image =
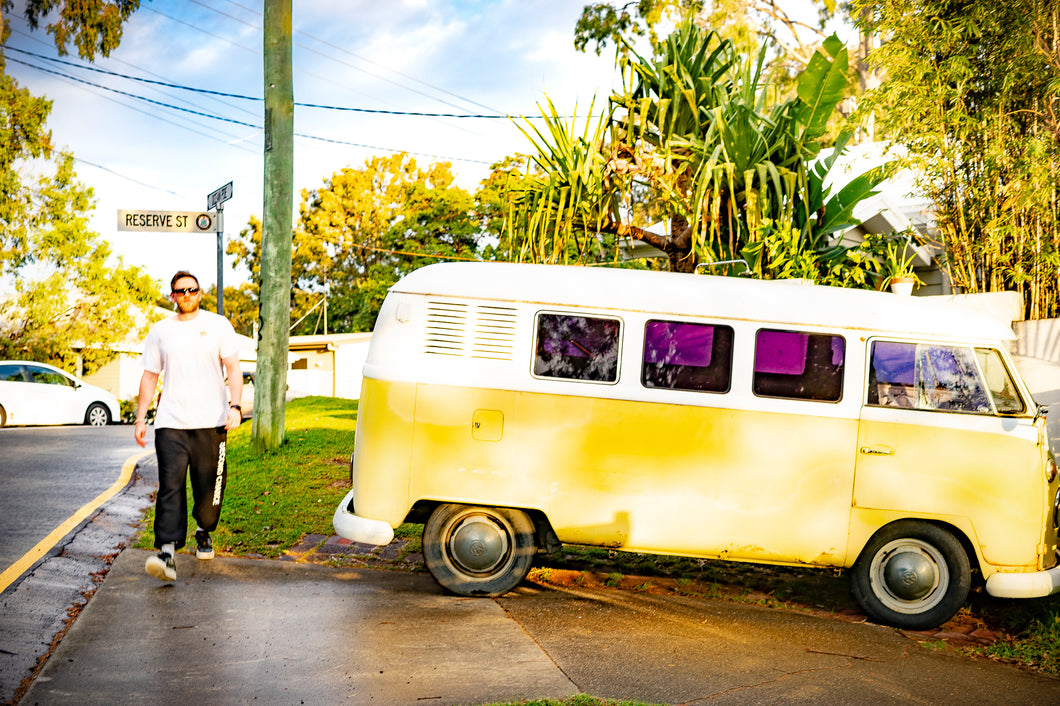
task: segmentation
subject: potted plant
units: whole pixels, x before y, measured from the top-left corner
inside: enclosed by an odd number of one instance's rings
[[[915,249],[911,247],[913,243],[913,235],[910,229],[897,237],[887,238],[879,243],[879,247],[875,249],[874,267],[878,279],[877,286],[879,290],[889,287],[892,292],[906,295],[911,294],[914,287],[923,283],[914,272],[913,262],[917,254]]]

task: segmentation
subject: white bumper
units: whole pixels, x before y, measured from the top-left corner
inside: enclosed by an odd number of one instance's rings
[[[1060,565],[1048,570],[1030,573],[995,573],[986,580],[986,590],[991,596],[1005,598],[1033,598],[1049,596],[1060,592]]]
[[[351,513],[347,510],[353,495],[352,489],[343,499],[336,510],[333,519],[333,525],[337,534],[352,541],[367,544],[383,546],[389,544],[393,539],[394,535],[393,528],[387,523],[383,521],[364,518]]]

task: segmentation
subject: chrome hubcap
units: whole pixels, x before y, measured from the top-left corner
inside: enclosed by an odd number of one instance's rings
[[[899,613],[914,614],[926,611],[938,604],[944,597],[949,585],[949,571],[945,559],[935,546],[917,539],[903,538],[888,543],[877,552],[872,561],[871,578],[873,592],[886,607]]]
[[[450,555],[456,564],[469,573],[489,573],[504,562],[509,555],[510,545],[507,532],[488,517],[476,515],[462,518],[455,525],[449,535],[448,546]]]
[[[913,600],[921,598],[929,592],[936,584],[936,575],[933,565],[919,552],[904,551],[890,557],[886,562],[884,568],[884,579],[890,591],[898,597],[907,600]]]

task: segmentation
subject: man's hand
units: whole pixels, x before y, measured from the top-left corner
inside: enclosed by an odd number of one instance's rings
[[[137,419],[135,423],[134,432],[134,437],[136,441],[141,447],[145,447],[146,443],[145,439],[146,433],[146,421]]]
[[[229,407],[224,429],[230,430],[238,428],[242,420],[242,415],[240,410],[233,407]]]

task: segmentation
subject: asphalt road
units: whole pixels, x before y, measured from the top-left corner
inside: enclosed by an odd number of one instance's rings
[[[83,426],[0,428],[0,482],[5,491],[0,494],[0,572],[4,571],[79,509],[117,481],[125,460],[143,450],[134,442],[132,427],[123,424],[100,428]],[[148,450],[153,449],[153,438],[149,438]]]
[[[157,483],[152,455],[134,443],[130,426],[70,427],[0,428],[0,481],[5,492],[0,493],[0,630],[0,703],[7,703],[32,672],[39,658],[47,654],[54,639],[98,587],[113,559],[135,531]],[[123,466],[134,457],[143,457],[129,483],[124,481]],[[147,451],[154,449],[151,437]]]

